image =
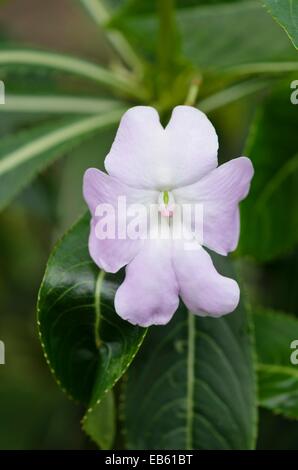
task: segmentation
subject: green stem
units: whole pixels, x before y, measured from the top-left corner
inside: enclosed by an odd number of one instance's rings
[[[202,80],[202,78],[200,77],[195,77],[191,82],[186,99],[184,104],[188,106],[194,106],[197,100],[197,95],[198,97],[199,90]]]
[[[174,14],[175,8],[175,0],[157,0],[159,15],[160,22],[158,44],[158,55],[159,65],[163,80],[166,76],[172,61],[174,39],[175,33],[175,18]]]

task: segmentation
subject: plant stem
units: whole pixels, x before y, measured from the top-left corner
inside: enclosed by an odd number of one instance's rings
[[[174,12],[175,0],[157,0],[159,15],[160,22],[158,44],[158,55],[159,65],[161,73],[162,82],[166,77],[170,67],[172,61],[173,53],[173,48],[175,37],[175,21]]]
[[[194,106],[196,102],[199,91],[199,90],[202,80],[200,76],[193,78],[191,82],[187,96],[184,104],[188,106]]]

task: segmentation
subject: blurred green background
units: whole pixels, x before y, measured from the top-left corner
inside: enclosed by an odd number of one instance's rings
[[[55,241],[69,223],[75,220],[83,206],[81,195],[81,176],[86,164],[84,160],[89,149],[85,146],[72,153],[71,165],[67,156],[43,174],[7,208],[0,215],[0,339],[6,343],[6,366],[0,366],[0,449],[80,449],[91,446],[80,427],[82,411],[78,405],[70,401],[57,386],[45,362],[38,339],[36,324],[36,306],[37,294],[49,253]],[[72,1],[56,0],[50,2],[35,0],[0,2],[0,34],[3,41],[14,41],[26,45],[37,45],[66,51],[104,60],[105,50],[99,43],[100,39],[96,28]],[[37,116],[4,116],[0,115],[0,129],[1,135],[21,129]],[[61,178],[65,178],[64,194],[59,194]],[[58,204],[62,199],[64,207],[62,212]],[[88,144],[90,146],[98,144],[98,137],[97,142]]]
[[[85,210],[81,192],[81,183],[84,170],[90,166],[102,167],[103,161],[100,155],[104,155],[112,142],[114,129],[103,135],[99,134],[62,158],[39,176],[30,187],[23,191],[0,215],[0,339],[6,343],[6,364],[0,367],[0,449],[85,449],[93,446],[80,429],[80,420],[83,411],[80,406],[70,401],[57,386],[45,362],[39,342],[36,327],[36,303],[38,290],[49,254],[57,238]],[[33,45],[74,54],[105,63],[107,59],[106,45],[96,27],[81,11],[77,3],[70,0],[53,0],[49,2],[37,0],[13,0],[0,3],[0,40],[29,46]],[[298,291],[296,287],[298,271],[298,252],[296,248],[282,258],[257,266],[252,262],[246,265],[247,276],[253,295],[260,299],[265,307],[271,307],[293,313],[297,312]],[[210,116],[219,132],[222,161],[242,153],[249,126],[258,104],[263,96],[258,95],[224,107]],[[262,449],[298,449],[298,422],[285,420],[266,411],[260,412],[258,447]],[[36,115],[0,115],[0,136],[25,128],[38,119]],[[42,74],[36,78],[36,85],[42,89],[44,78]],[[70,80],[63,86],[71,89],[73,85]],[[13,88],[13,83],[7,83],[7,87]],[[259,227],[254,227],[256,234]]]

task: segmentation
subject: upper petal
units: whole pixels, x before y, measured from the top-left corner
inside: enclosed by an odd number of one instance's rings
[[[232,160],[218,167],[196,183],[192,185],[184,187],[174,191],[174,196],[177,201],[181,203],[202,204],[203,212],[203,244],[209,248],[223,255],[225,255],[236,248],[238,243],[240,226],[239,219],[239,210],[238,206],[239,202],[247,196],[253,174],[253,167],[251,161],[245,157],[241,157]]]
[[[154,191],[148,191],[131,188],[112,177],[94,168],[90,168],[85,172],[83,186],[83,191],[84,197],[88,205],[92,216],[90,229],[89,244],[89,251],[92,258],[98,266],[108,272],[116,272],[132,260],[136,255],[143,243],[141,239],[119,238],[117,229],[118,219],[118,208],[119,198],[124,196],[128,207],[131,203],[142,203],[146,205],[156,199],[157,195]],[[100,239],[96,236],[96,225],[99,219],[96,215],[96,208],[101,204],[108,204],[113,210],[104,218],[111,227],[115,226],[115,237]],[[147,228],[144,219],[144,230]]]
[[[201,178],[213,169],[217,167],[218,138],[213,125],[204,113],[193,107],[187,106],[177,106],[174,109],[170,120],[165,130],[167,139],[169,146],[169,169],[171,172],[172,187],[178,187],[184,185],[190,184]]]
[[[164,130],[159,120],[159,115],[153,107],[137,106],[130,109],[123,115],[114,141],[110,151],[105,160],[105,167],[108,173],[126,184],[139,188],[153,188],[156,186],[160,170],[158,162],[161,162],[163,156],[164,134]]]
[[[195,108],[187,106],[179,106],[174,109],[170,120],[165,129],[161,125],[158,114],[154,108],[139,106],[131,109],[125,113],[121,120],[114,143],[105,161],[105,166],[108,173],[129,185],[140,188],[155,188],[161,190],[167,190],[184,185],[190,184],[197,180],[217,166],[218,139],[213,126],[204,113]]]
[[[115,309],[120,316],[131,323],[146,327],[155,324],[165,324],[169,322],[179,305],[178,290],[178,286],[173,269],[171,257],[171,244],[169,240],[147,240],[143,247],[134,259],[130,262],[126,268],[126,276],[124,281],[117,291],[115,298]]]
[[[208,315],[216,317],[232,312],[238,305],[240,293],[237,282],[232,279],[220,275],[216,270],[209,254],[203,248],[196,244],[193,245],[193,250],[188,243],[186,250],[183,241],[176,242],[173,257],[173,264],[180,290],[180,295],[185,304],[193,313],[204,316]]]

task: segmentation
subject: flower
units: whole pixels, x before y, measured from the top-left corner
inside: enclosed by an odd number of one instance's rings
[[[177,206],[199,203],[203,206],[203,245],[223,256],[234,250],[238,244],[240,224],[238,203],[247,196],[253,172],[252,162],[246,157],[235,158],[218,167],[217,155],[218,140],[214,127],[204,113],[192,107],[180,106],[174,108],[170,121],[165,128],[161,125],[157,111],[153,107],[137,106],[127,111],[122,118],[113,145],[105,160],[107,174],[94,168],[88,169],[84,176],[83,193],[92,215],[89,242],[89,252],[95,263],[104,270],[113,273],[126,266],[126,278],[115,293],[115,311],[125,320],[143,326],[168,323],[178,307],[180,297],[191,312],[198,315],[218,317],[233,311],[238,305],[240,293],[237,282],[218,273],[209,254],[197,241],[193,242],[197,249],[186,250],[184,239],[142,238],[133,239],[128,237],[99,238],[96,233],[97,216],[96,208],[102,204],[109,204],[116,208],[119,196],[125,196],[129,204],[141,203],[147,207],[151,204],[157,204],[161,220],[171,225],[171,220]],[[146,225],[142,220],[139,225],[141,233]],[[118,220],[123,216],[115,211],[114,215]]]

